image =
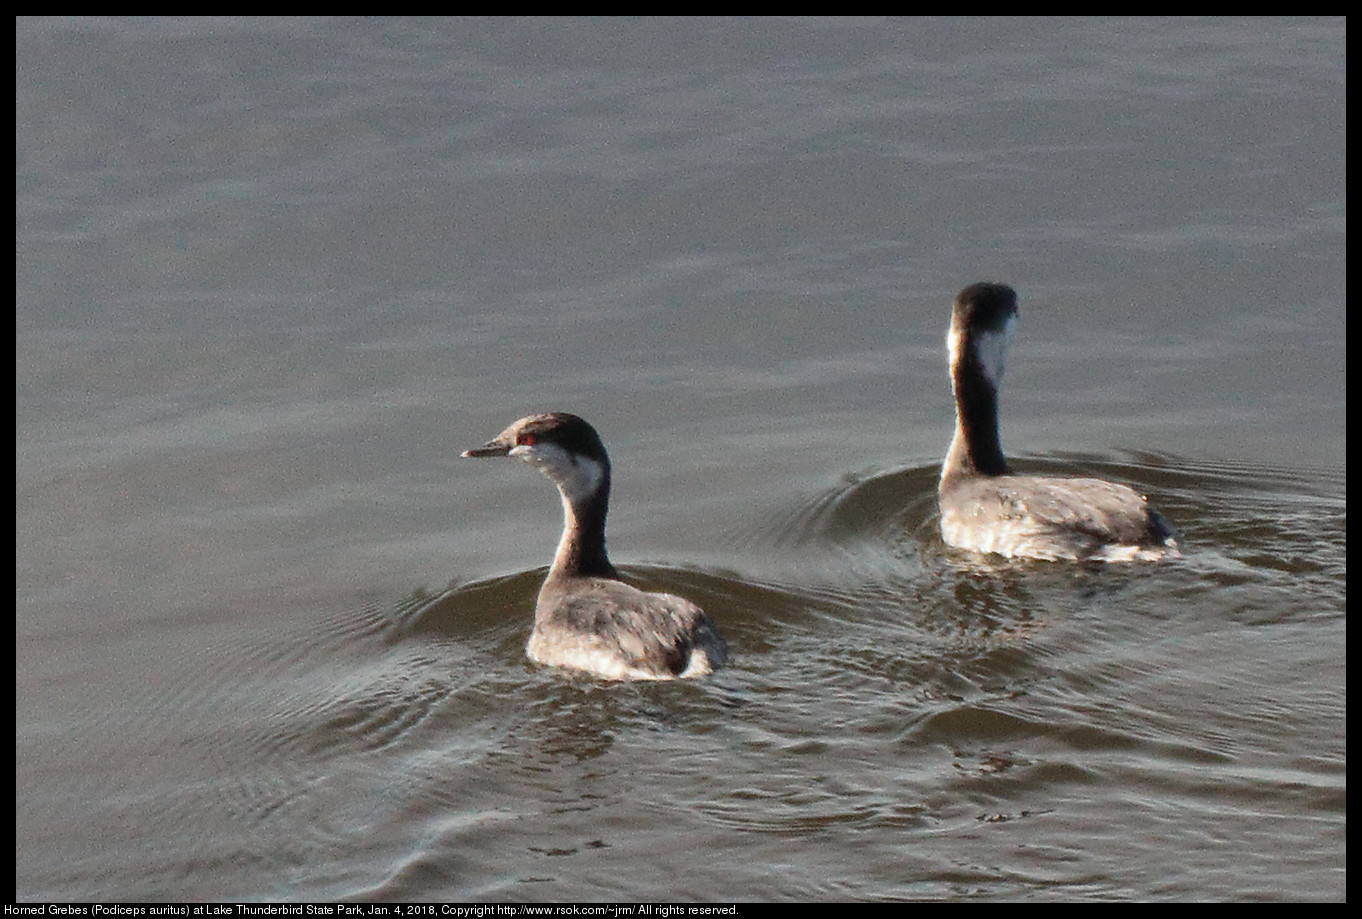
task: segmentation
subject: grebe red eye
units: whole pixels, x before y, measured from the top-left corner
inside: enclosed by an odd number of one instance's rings
[[[530,433],[522,433],[517,440],[518,445],[533,445],[535,442],[535,436]]]

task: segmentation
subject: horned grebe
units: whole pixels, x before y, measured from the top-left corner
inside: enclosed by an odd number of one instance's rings
[[[610,461],[597,432],[584,419],[568,413],[544,413],[521,418],[484,446],[462,452],[464,457],[514,456],[539,469],[559,487],[564,510],[564,529],[553,563],[538,595],[532,632],[526,654],[538,663],[582,670],[607,679],[673,679],[706,675],[726,659],[726,644],[707,615],[691,601],[669,594],[645,592],[623,582],[606,555],[604,534],[610,487]]]
[[[1109,561],[1146,560],[1179,554],[1178,536],[1166,520],[1147,505],[1146,499],[1126,486],[1091,478],[1062,478],[1012,475],[1002,451],[998,427],[998,394],[1007,349],[1018,314],[1017,295],[1009,286],[980,282],[963,289],[956,298],[947,342],[956,413],[955,435],[943,464],[939,488],[942,537],[947,544],[960,548],[1012,557]]]

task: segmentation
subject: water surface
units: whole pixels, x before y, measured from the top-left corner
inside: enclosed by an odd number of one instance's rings
[[[1346,898],[1345,43],[1342,20],[845,20],[19,19],[16,36],[16,868],[19,899],[439,900],[1340,899]],[[1102,475],[1144,491],[1187,535],[1187,557],[1164,565],[1097,567],[991,561],[949,551],[936,535],[935,480],[952,421],[943,350],[951,297],[984,278],[1013,284],[1023,301],[1003,399],[1004,443],[1021,470]],[[582,413],[601,431],[615,464],[610,550],[633,579],[696,599],[726,633],[733,663],[710,679],[681,684],[607,685],[531,666],[522,651],[561,513],[548,482],[518,465],[457,459],[530,410]]]

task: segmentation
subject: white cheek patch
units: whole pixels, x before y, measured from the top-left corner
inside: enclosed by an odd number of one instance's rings
[[[1009,318],[1001,330],[994,332],[983,332],[975,335],[975,354],[985,375],[996,388],[1001,381],[1003,374],[1006,354],[1015,329],[1016,318]]]
[[[603,467],[596,461],[579,456],[571,466],[571,474],[557,479],[564,494],[574,503],[591,497],[596,494],[603,479],[604,473]]]
[[[604,475],[603,467],[596,461],[580,456],[574,456],[554,443],[545,443],[530,445],[517,445],[509,453],[537,468],[556,483],[569,501],[575,502],[593,495],[599,487]]]
[[[554,478],[564,470],[570,469],[572,465],[571,455],[557,445],[552,443],[519,444],[510,450],[510,455],[518,458]]]

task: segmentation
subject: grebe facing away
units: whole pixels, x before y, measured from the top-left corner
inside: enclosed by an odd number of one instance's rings
[[[1144,497],[1125,486],[1091,478],[1062,478],[1012,475],[1002,451],[998,427],[998,395],[1007,347],[1018,315],[1017,294],[1008,286],[980,282],[963,289],[956,298],[947,342],[956,413],[955,433],[942,468],[939,490],[942,537],[947,544],[960,548],[1012,557],[1109,561],[1148,560],[1178,554],[1177,534],[1163,517],[1148,506]]]
[[[462,452],[464,457],[514,456],[539,469],[559,487],[564,511],[564,529],[553,563],[538,596],[532,633],[527,646],[528,657],[539,663],[582,670],[607,679],[666,679],[696,677],[710,672],[726,659],[726,644],[707,615],[692,602],[670,594],[645,592],[623,582],[605,553],[604,534],[610,487],[610,462],[597,432],[585,420],[568,413],[544,413],[521,418],[484,446]]]

